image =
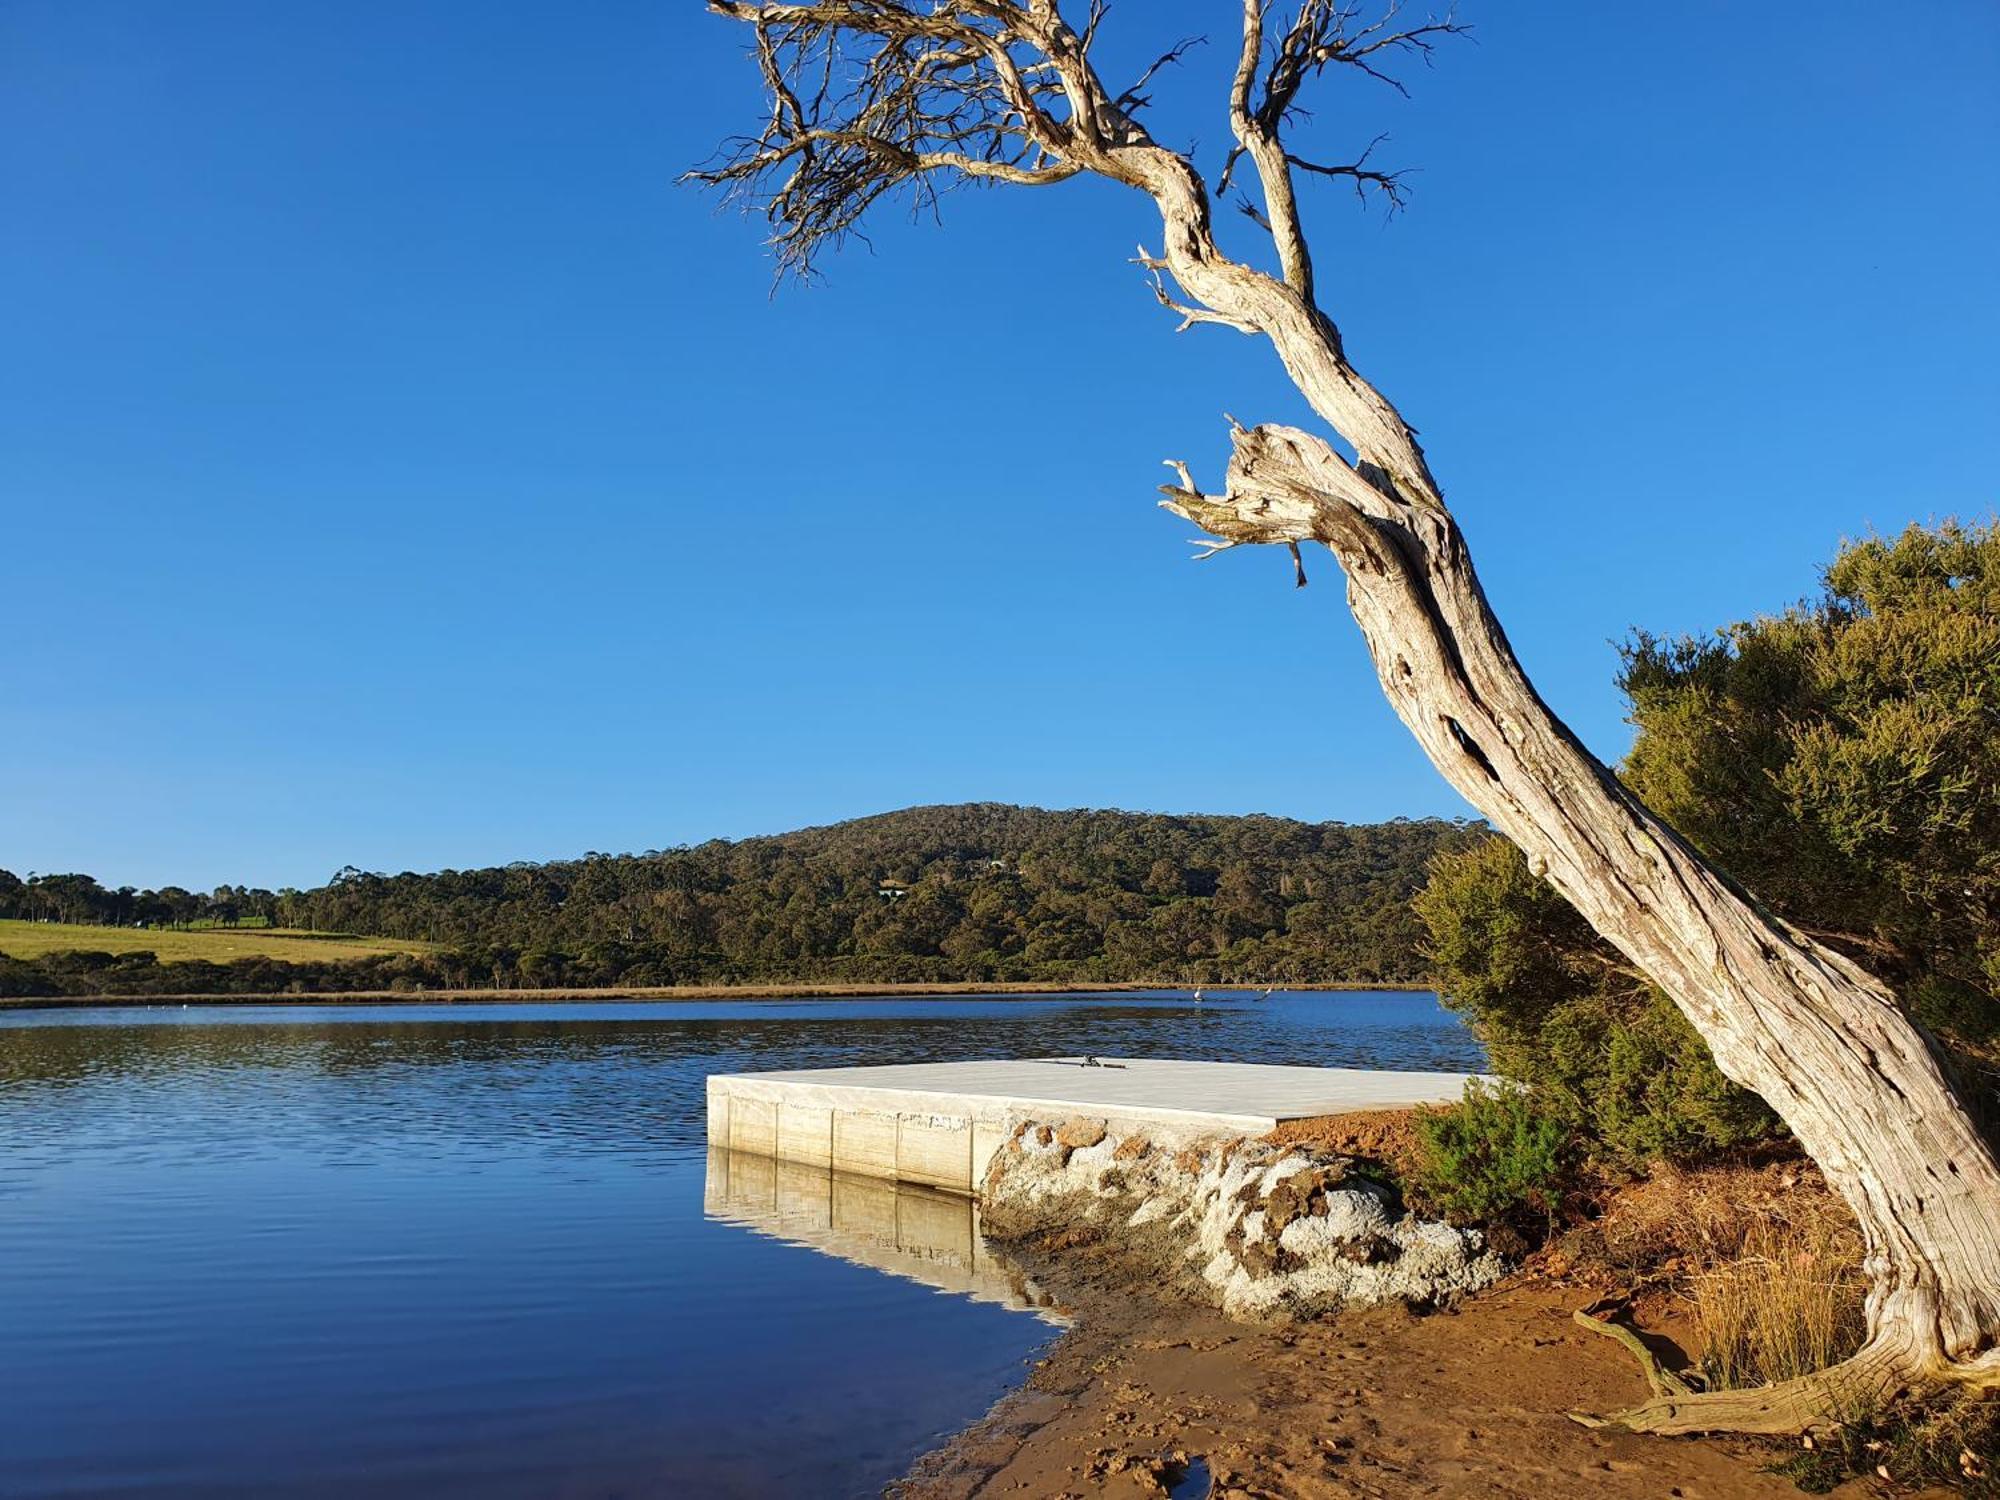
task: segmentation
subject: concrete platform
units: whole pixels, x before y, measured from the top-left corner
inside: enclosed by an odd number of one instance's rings
[[[1322,1068],[1199,1061],[1068,1057],[714,1075],[707,1080],[708,1134],[713,1146],[972,1194],[996,1151],[1023,1119],[1054,1123],[1078,1115],[1104,1120],[1113,1133],[1139,1132],[1168,1143],[1206,1136],[1263,1134],[1285,1121],[1457,1100],[1472,1074]]]

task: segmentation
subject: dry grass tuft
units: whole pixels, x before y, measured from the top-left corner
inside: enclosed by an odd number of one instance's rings
[[[1864,1302],[1866,1286],[1859,1268],[1862,1248],[1858,1232],[1825,1214],[1798,1224],[1768,1221],[1750,1225],[1736,1256],[1692,1275],[1690,1288],[1698,1361],[1711,1389],[1742,1388],[1797,1377],[1832,1365],[1858,1349],[1865,1335]]]
[[[1662,1167],[1647,1181],[1625,1185],[1611,1195],[1589,1235],[1604,1264],[1647,1300],[1656,1326],[1669,1326],[1711,1388],[1744,1388],[1805,1374],[1837,1362],[1858,1348],[1865,1334],[1863,1242],[1851,1215],[1809,1163],[1794,1160],[1679,1170]]]

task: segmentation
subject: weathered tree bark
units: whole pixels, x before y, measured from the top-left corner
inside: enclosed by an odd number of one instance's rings
[[[1663,988],[1709,1044],[1722,1071],[1776,1109],[1858,1217],[1869,1251],[1868,1341],[1854,1358],[1814,1377],[1756,1391],[1688,1395],[1668,1390],[1620,1419],[1648,1431],[1795,1430],[1839,1404],[1881,1400],[1902,1387],[1946,1379],[2000,1384],[2000,1162],[1963,1105],[1931,1041],[1875,978],[1761,908],[1641,805],[1540,700],[1492,614],[1459,532],[1408,423],[1349,363],[1337,326],[1320,308],[1293,180],[1294,169],[1383,186],[1393,180],[1362,165],[1317,166],[1291,153],[1279,138],[1305,80],[1341,63],[1380,77],[1372,60],[1455,28],[1447,21],[1393,33],[1382,23],[1352,32],[1352,12],[1325,0],[1301,0],[1280,39],[1267,44],[1264,0],[1243,0],[1243,49],[1228,103],[1236,150],[1257,171],[1277,276],[1224,255],[1213,234],[1211,193],[1187,156],[1159,146],[1135,119],[1145,95],[1106,89],[1089,54],[1095,23],[1079,36],[1049,0],[959,0],[920,11],[884,0],[768,5],[712,0],[712,8],[754,24],[774,102],[771,124],[708,180],[738,187],[775,172],[785,180],[767,199],[780,255],[800,264],[891,184],[941,170],[1032,185],[1092,172],[1145,192],[1160,212],[1164,252],[1143,262],[1172,276],[1191,304],[1157,294],[1189,323],[1214,323],[1265,336],[1314,411],[1353,451],[1351,462],[1322,437],[1286,427],[1237,428],[1223,491],[1200,493],[1183,465],[1165,504],[1226,546],[1318,542],[1332,550],[1386,695],[1434,764],[1602,934]],[[853,89],[800,102],[798,80],[833,76],[822,61],[858,39],[874,48]]]

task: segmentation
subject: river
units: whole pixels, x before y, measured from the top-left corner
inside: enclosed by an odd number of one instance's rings
[[[1349,992],[1189,1003],[1185,994],[999,999],[89,1009],[0,1013],[0,1494],[9,1497],[489,1497],[546,1500],[869,1495],[1012,1387],[1055,1330],[1045,1315],[978,1290],[977,1276],[901,1274],[897,1256],[798,1244],[783,1215],[822,1189],[719,1171],[704,1143],[703,1081],[708,1072],[1073,1053],[1461,1070],[1482,1066],[1478,1046],[1429,994]],[[932,1219],[940,1246],[968,1233],[952,1204],[905,1205],[888,1220]]]

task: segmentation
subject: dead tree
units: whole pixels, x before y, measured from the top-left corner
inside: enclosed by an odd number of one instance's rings
[[[1130,87],[1106,83],[1094,58],[1102,1],[1073,26],[1055,0],[827,0],[786,5],[715,0],[710,9],[749,26],[771,109],[762,127],[694,176],[766,211],[780,266],[801,273],[889,194],[926,202],[956,183],[1051,185],[1088,172],[1138,190],[1158,211],[1162,250],[1141,256],[1159,299],[1186,325],[1214,324],[1265,338],[1328,431],[1232,426],[1233,449],[1221,489],[1203,493],[1180,464],[1164,505],[1208,533],[1207,549],[1317,543],[1333,551],[1385,693],[1434,764],[1601,933],[1662,987],[1707,1041],[1722,1071],[1769,1101],[1853,1210],[1866,1236],[1871,1287],[1866,1345],[1848,1361],[1808,1378],[1751,1391],[1660,1395],[1617,1420],[1650,1431],[1797,1430],[1837,1408],[1947,1381],[2000,1385],[2000,1169],[1931,1041],[1880,981],[1765,910],[1639,803],[1537,696],[1491,611],[1458,529],[1409,424],[1356,369],[1321,298],[1298,200],[1302,180],[1322,177],[1394,196],[1399,182],[1368,162],[1309,159],[1289,141],[1302,91],[1343,73],[1394,83],[1390,68],[1461,29],[1449,17],[1408,25],[1394,10],[1366,21],[1354,0],[1243,0],[1240,53],[1226,105],[1234,144],[1212,189],[1187,155],[1157,143],[1142,120],[1158,74],[1180,55],[1175,46]],[[1232,190],[1275,249],[1275,272],[1223,252],[1213,220]]]

